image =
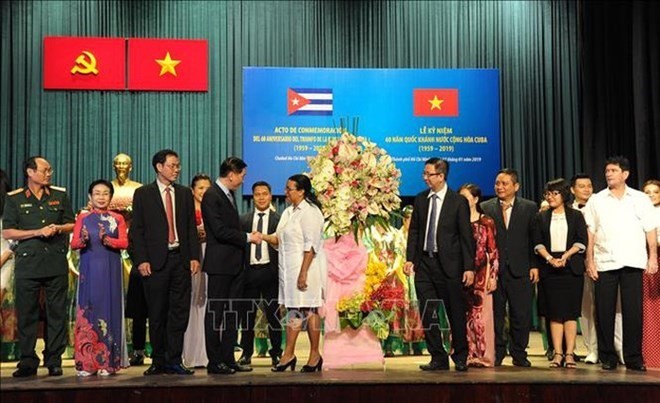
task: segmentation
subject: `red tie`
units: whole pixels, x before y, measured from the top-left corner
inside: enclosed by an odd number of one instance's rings
[[[166,211],[168,226],[168,244],[174,244],[176,240],[175,233],[173,211],[173,204],[171,192],[171,188],[169,187],[165,188],[166,194]]]

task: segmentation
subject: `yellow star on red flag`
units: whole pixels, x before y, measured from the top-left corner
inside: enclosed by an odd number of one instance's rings
[[[438,99],[437,95],[434,95],[434,98],[428,101],[431,105],[431,110],[438,109],[438,110],[442,110],[441,104],[444,102],[444,99]]]
[[[175,68],[181,61],[172,59],[168,51],[164,59],[156,59],[155,61],[161,66],[161,70],[159,76],[169,73],[175,76],[177,76]]]

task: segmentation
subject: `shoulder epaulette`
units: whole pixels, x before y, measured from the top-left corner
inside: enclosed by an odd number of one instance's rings
[[[12,196],[20,193],[24,191],[24,188],[19,188],[7,193],[8,196]]]
[[[66,192],[66,188],[58,186],[54,186],[53,185],[49,186],[50,188],[51,189],[56,190],[62,192]]]

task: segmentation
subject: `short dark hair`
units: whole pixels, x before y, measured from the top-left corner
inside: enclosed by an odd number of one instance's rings
[[[220,170],[220,177],[222,178],[227,177],[230,172],[240,173],[248,166],[245,162],[238,157],[230,156],[221,163]]]
[[[570,188],[575,187],[577,180],[582,179],[588,179],[592,182],[592,178],[588,174],[584,173],[576,173],[571,179],[570,184]]]
[[[252,186],[252,190],[253,194],[257,186],[264,186],[268,188],[269,193],[272,193],[272,190],[270,184],[265,181],[256,181]]]
[[[519,178],[518,171],[514,169],[510,168],[501,168],[503,169],[499,170],[496,176],[503,174],[510,176],[514,184],[518,183],[519,182]]]
[[[190,186],[191,189],[195,187],[198,181],[202,180],[206,180],[212,183],[210,176],[204,173],[198,173],[192,178]]]
[[[94,187],[98,185],[103,185],[109,188],[111,196],[115,195],[114,194],[114,187],[111,182],[104,179],[97,179],[90,184],[88,188],[88,195],[92,195]]]
[[[556,191],[560,193],[564,204],[569,204],[571,196],[569,182],[562,178],[558,178],[551,180],[546,183],[544,189],[544,194],[547,192],[552,192]]]
[[[154,171],[158,172],[157,167],[156,169],[157,164],[164,164],[168,156],[173,156],[177,158],[178,158],[178,154],[174,151],[169,149],[165,149],[158,151],[152,158],[152,166],[154,170]]]
[[[630,165],[629,161],[626,157],[622,156],[612,156],[606,159],[605,166],[610,165],[617,165],[620,167],[622,171],[630,171]]]
[[[432,157],[425,162],[425,165],[433,165],[437,173],[441,173],[444,174],[444,179],[447,180],[449,172],[449,162],[443,159],[435,157]]]
[[[36,170],[37,168],[37,164],[36,160],[39,159],[44,159],[45,161],[45,158],[39,155],[35,155],[37,156],[32,156],[25,160],[23,164],[23,171],[25,179],[27,180],[28,176],[27,171],[29,169]]]

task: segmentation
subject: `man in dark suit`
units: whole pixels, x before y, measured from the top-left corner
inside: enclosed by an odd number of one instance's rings
[[[200,250],[194,216],[194,204],[192,194],[186,187],[175,184],[180,171],[180,163],[177,153],[171,150],[161,150],[152,157],[152,165],[158,176],[154,182],[136,189],[133,200],[133,219],[129,234],[131,257],[143,279],[145,295],[147,299],[150,339],[153,349],[151,366],[145,371],[143,375],[155,375],[165,373],[190,375],[195,372],[183,366],[181,360],[184,334],[188,323],[191,293],[191,275],[198,275],[200,268]]]
[[[404,266],[405,273],[410,274],[415,269],[415,285],[420,305],[428,350],[432,357],[429,364],[421,365],[420,369],[427,371],[449,369],[448,355],[444,348],[437,318],[441,300],[447,310],[451,331],[452,357],[457,371],[467,371],[467,360],[468,348],[466,332],[466,316],[467,306],[462,286],[470,286],[474,279],[474,262],[475,246],[470,221],[469,207],[466,199],[449,189],[446,182],[450,165],[446,161],[435,157],[426,161],[423,173],[423,178],[429,189],[418,194],[415,199],[407,243],[407,260]]]
[[[531,327],[531,312],[533,293],[533,286],[538,280],[539,276],[532,244],[533,234],[533,222],[538,210],[537,203],[515,196],[520,188],[517,171],[506,168],[499,171],[495,181],[494,189],[497,197],[481,203],[482,211],[494,219],[496,226],[496,242],[500,257],[500,269],[497,288],[493,293],[496,351],[495,365],[500,366],[506,354],[506,342],[504,338],[504,327],[507,301],[509,305],[510,325],[509,349],[515,366],[531,367],[526,350],[528,344]]]
[[[238,364],[234,357],[234,346],[237,340],[237,330],[239,318],[237,312],[240,306],[237,302],[243,297],[242,275],[244,270],[246,245],[251,242],[258,244],[262,242],[261,234],[242,231],[241,229],[234,191],[240,187],[246,174],[247,163],[236,157],[229,157],[220,166],[220,176],[204,195],[201,206],[207,241],[203,270],[208,275],[207,290],[207,312],[205,318],[205,333],[207,354],[209,361],[207,372],[211,374],[232,374],[238,371],[243,372],[252,371],[251,366]]]
[[[271,343],[270,354],[273,366],[277,365],[281,356],[282,328],[279,316],[278,291],[279,287],[278,274],[278,252],[264,241],[260,244],[250,244],[246,258],[246,268],[244,274],[244,291],[243,295],[246,303],[245,312],[241,312],[242,328],[241,344],[243,351],[242,356],[238,363],[245,365],[251,364],[251,359],[254,349],[254,331],[256,312],[259,306],[261,306],[269,325],[268,331]],[[254,211],[248,213],[241,216],[241,229],[246,232],[256,232],[270,234],[275,233],[280,217],[278,213],[271,209],[272,194],[271,187],[267,182],[260,181],[253,184]]]

